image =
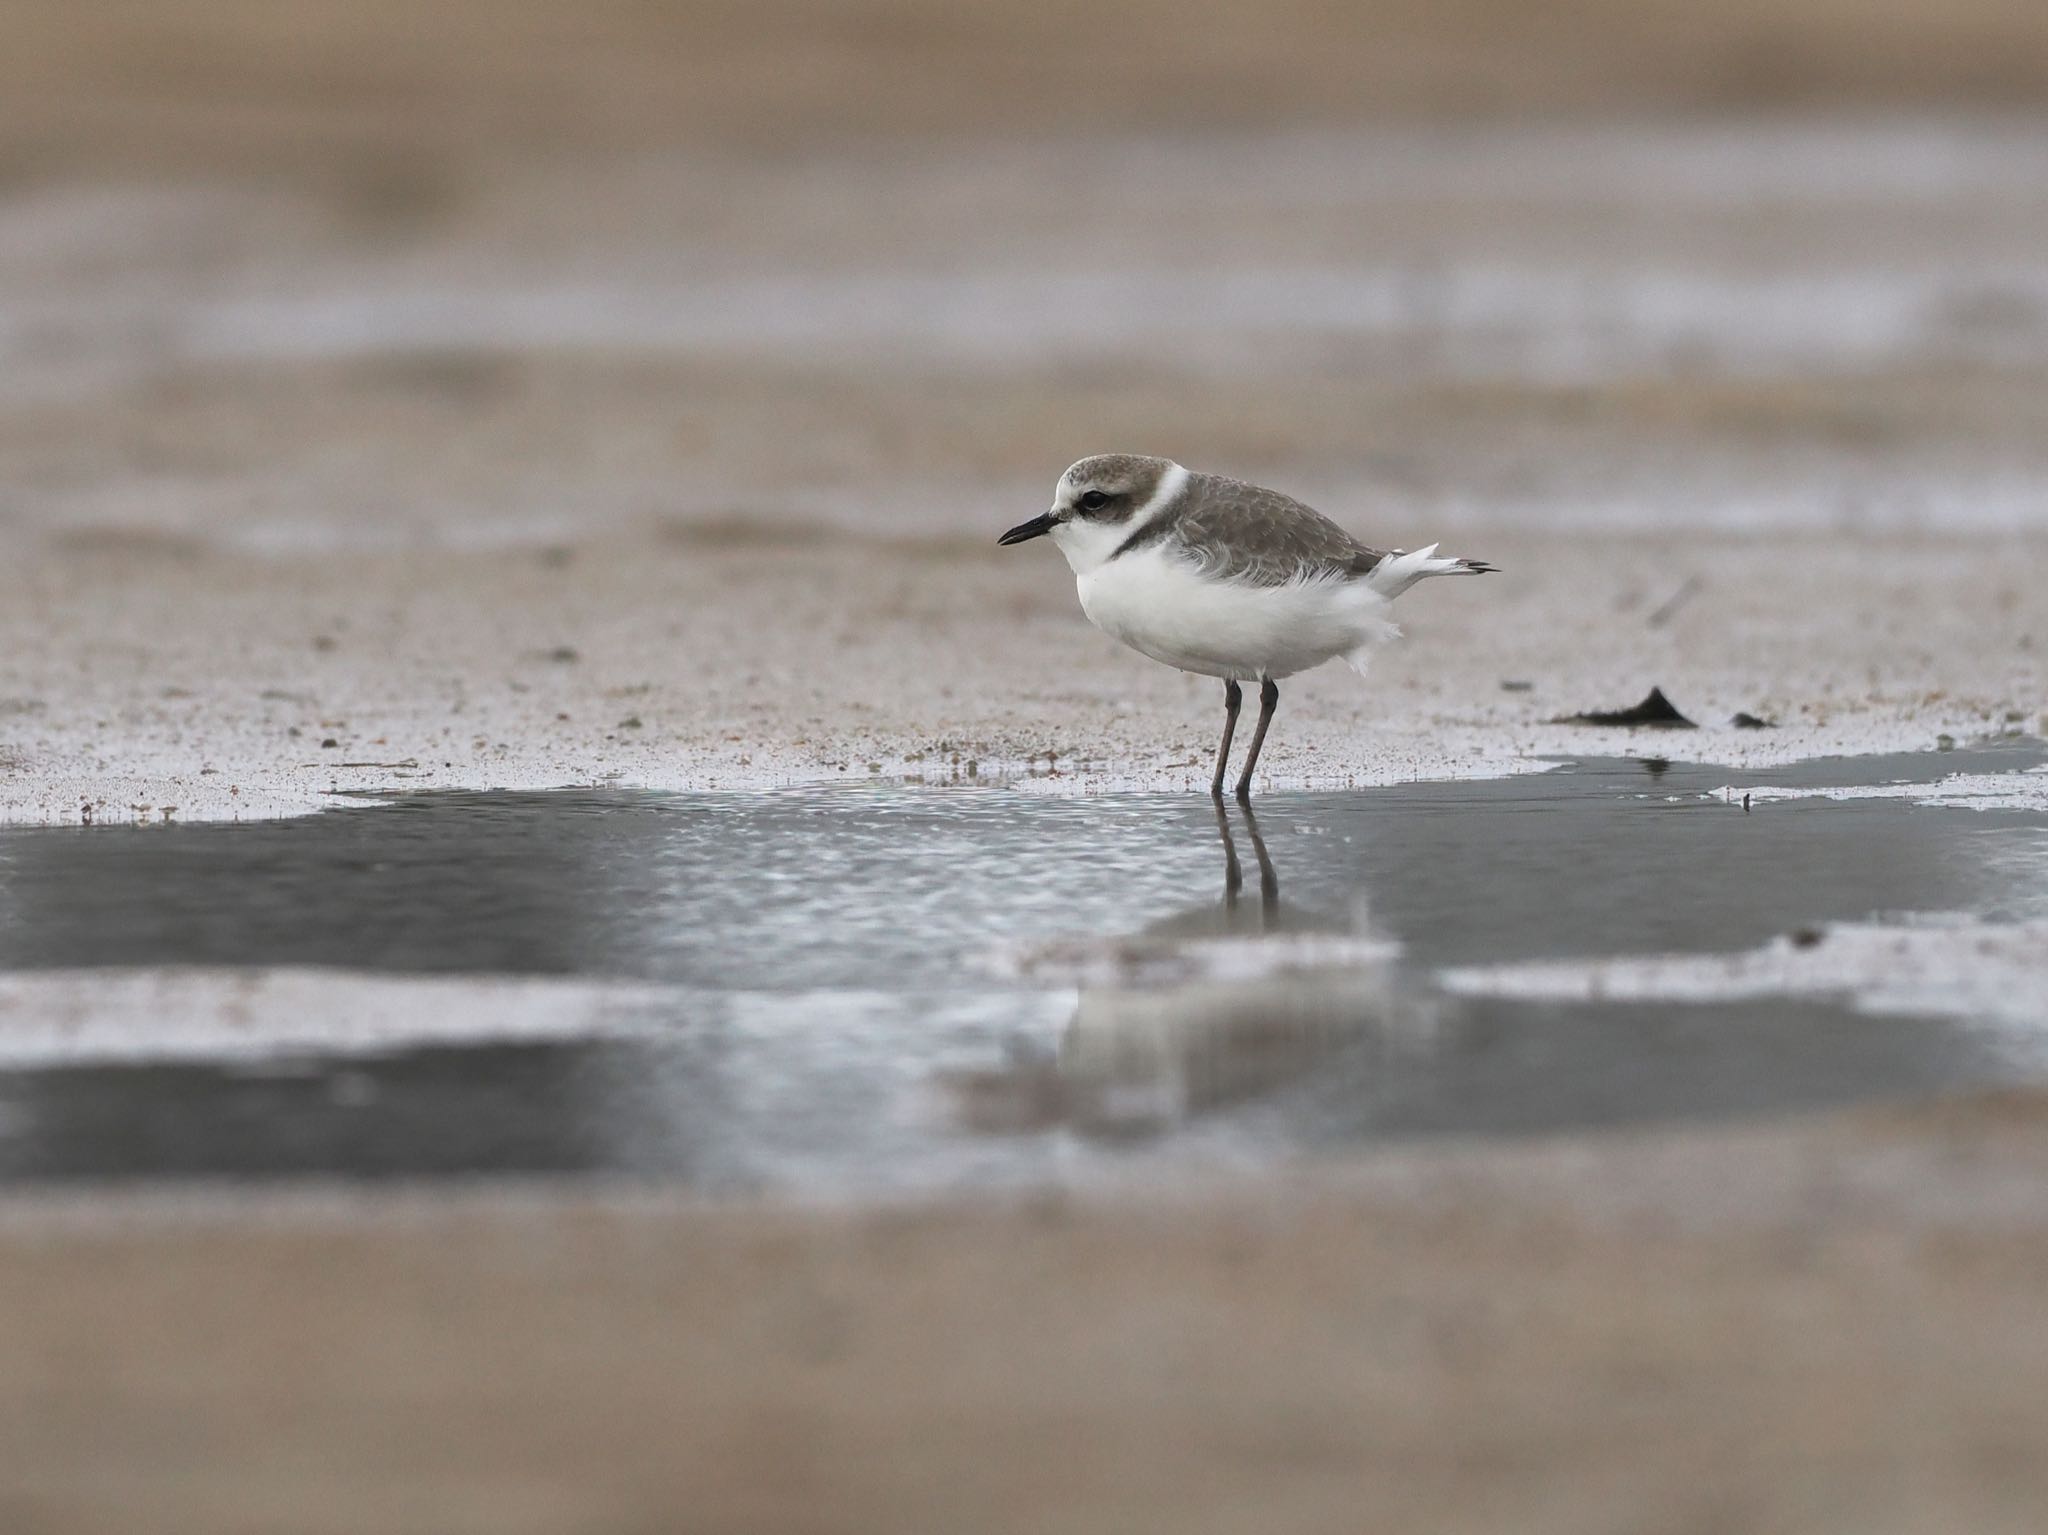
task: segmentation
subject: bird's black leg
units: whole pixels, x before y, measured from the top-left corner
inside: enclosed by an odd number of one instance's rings
[[[1212,782],[1212,797],[1221,800],[1231,744],[1242,700],[1241,689],[1237,681],[1225,679],[1226,718]]]
[[[1236,796],[1241,801],[1248,801],[1254,772],[1269,725],[1277,706],[1279,691],[1275,682],[1270,677],[1261,681],[1260,698],[1261,711],[1236,790]],[[1220,770],[1217,789],[1220,794]]]

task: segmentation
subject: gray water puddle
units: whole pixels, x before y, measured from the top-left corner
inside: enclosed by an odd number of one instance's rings
[[[1203,796],[1046,797],[1008,789],[852,788],[679,796],[604,790],[416,795],[262,824],[12,829],[0,833],[0,973],[165,966],[323,967],[406,976],[566,977],[621,985],[632,1026],[586,1037],[440,1040],[369,1054],[356,1049],[92,1064],[47,1061],[0,1071],[0,1177],[15,1180],[598,1174],[683,1181],[703,1190],[844,1192],[1021,1185],[1202,1161],[1251,1167],[1390,1137],[1487,1134],[1765,1114],[2009,1079],[2041,1069],[2032,1053],[1965,1017],[1866,1015],[1830,997],[1588,1004],[1445,996],[1431,981],[1441,968],[1578,957],[1738,951],[1829,922],[1938,911],[2014,920],[2048,915],[2048,814],[1922,807],[1897,798],[1739,802],[1744,787],[1874,784],[2038,767],[2037,744],[1927,756],[1826,762],[1754,773],[1638,760],[1585,761],[1514,779],[1274,796],[1220,812]]]

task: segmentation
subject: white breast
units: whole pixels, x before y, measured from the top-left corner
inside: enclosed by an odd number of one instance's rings
[[[1084,612],[1099,628],[1150,657],[1187,672],[1242,680],[1287,676],[1343,655],[1355,657],[1366,647],[1399,632],[1383,617],[1386,601],[1361,582],[1327,579],[1269,587],[1207,577],[1167,538],[1078,573],[1077,590]]]

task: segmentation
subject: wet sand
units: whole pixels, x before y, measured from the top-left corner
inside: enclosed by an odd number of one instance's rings
[[[1216,1186],[1182,1200],[826,1213],[705,1211],[650,1197],[482,1193],[452,1198],[14,1201],[0,1217],[0,1405],[9,1451],[0,1497],[19,1530],[548,1531],[572,1528],[766,1530],[1553,1530],[1691,1528],[2025,1531],[2044,1499],[2042,1287],[2048,1118],[2038,1097],[2010,1096],[1789,1128],[1399,1155],[1274,1187]]]
[[[313,0],[284,18],[258,0],[205,0],[173,9],[123,2],[87,35],[64,0],[19,0],[0,76],[0,140],[22,166],[316,171],[361,182],[364,203],[403,210],[423,196],[415,163],[602,153],[698,141],[781,154],[845,137],[875,141],[982,140],[1378,119],[1467,122],[1638,110],[1724,116],[1765,111],[2030,110],[2048,97],[2048,28],[2031,0],[1957,0],[1936,12],[1907,0],[1729,0],[1706,13],[1672,0],[1571,0],[1539,18],[1494,0],[1449,7],[1413,0],[1334,8],[1295,0],[1255,12],[1215,0],[1130,0],[1090,10],[933,0],[778,0],[653,8],[610,0],[580,8],[573,22],[542,0],[447,0],[425,9],[389,0]]]
[[[0,573],[0,746],[12,768],[0,786],[0,815],[51,821],[245,817],[315,810],[341,792],[435,787],[538,788],[586,783],[693,790],[856,779],[1021,781],[1048,792],[1195,790],[1206,784],[1221,712],[1216,685],[1150,664],[1087,626],[1062,561],[1042,547],[999,551],[980,537],[874,539],[741,529],[657,531],[557,549],[254,557],[154,537],[78,536]],[[1261,773],[1269,788],[1326,788],[1530,770],[1551,756],[1652,754],[1737,765],[1962,743],[2042,730],[2048,619],[2035,537],[1790,536],[1757,542],[1699,535],[1542,536],[1503,530],[1457,540],[1508,567],[1504,576],[1426,584],[1398,605],[1408,635],[1362,679],[1333,666],[1290,682]],[[1679,734],[1553,724],[1558,715],[1634,704],[1655,683],[1704,728]],[[1738,711],[1776,722],[1773,730],[1732,728]]]

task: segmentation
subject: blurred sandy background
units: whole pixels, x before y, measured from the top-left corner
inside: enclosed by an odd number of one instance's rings
[[[177,5],[12,7],[0,78],[7,514],[21,526],[163,525],[261,547],[379,540],[477,543],[578,534],[636,518],[789,518],[982,531],[1084,451],[1125,442],[1290,479],[1384,522],[2034,522],[2048,313],[2048,142],[2030,113],[2048,90],[2048,22],[2025,3],[1631,5],[965,5]]]

